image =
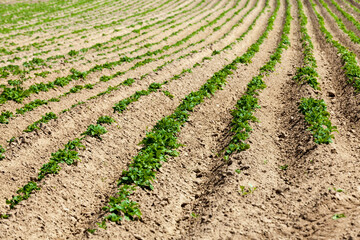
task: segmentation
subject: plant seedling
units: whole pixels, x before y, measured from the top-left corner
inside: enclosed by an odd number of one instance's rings
[[[287,164],[283,165],[278,167],[282,170],[287,170],[288,166]]]
[[[6,157],[2,154],[5,153],[6,150],[0,145],[0,160],[4,159]]]
[[[109,116],[102,116],[97,120],[97,124],[110,124],[114,122],[115,122],[115,120]]]
[[[7,214],[1,214],[0,217],[0,219],[8,219],[9,217],[9,215]]]
[[[340,213],[342,214],[334,214],[334,217],[333,215],[332,219],[337,220],[341,218],[345,218],[346,217],[344,213]]]
[[[239,193],[240,193],[244,196],[248,194],[250,194],[254,192],[257,188],[258,187],[251,186],[253,185],[249,184],[249,188],[247,188],[244,186],[240,186],[240,188]]]
[[[92,234],[94,234],[96,230],[97,229],[87,229],[88,232]]]
[[[97,138],[101,140],[103,139],[99,136],[108,132],[106,131],[108,130],[104,129],[106,128],[98,124],[96,125],[90,125],[87,130],[83,133],[80,135],[88,135],[92,137],[93,137]]]
[[[107,229],[107,226],[105,220],[101,221],[103,222],[97,223],[96,223],[100,228]]]
[[[199,217],[199,214],[197,214],[193,212],[192,211],[191,215],[194,219],[195,218]]]

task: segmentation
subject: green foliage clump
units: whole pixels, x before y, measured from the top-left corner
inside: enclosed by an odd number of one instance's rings
[[[331,143],[334,136],[331,132],[337,131],[336,126],[332,126],[329,116],[330,115],[327,111],[325,102],[321,99],[319,100],[312,98],[302,98],[299,107],[300,112],[305,115],[305,121],[311,126],[307,129],[312,133],[314,138],[314,142],[318,144],[327,144]]]
[[[91,124],[84,133],[80,134],[82,135],[86,135],[97,138],[101,140],[103,139],[99,136],[108,132],[107,131],[104,126],[102,126],[98,124],[97,125],[93,125]]]
[[[40,190],[40,188],[38,187],[36,182],[31,181],[28,183],[23,187],[17,190],[17,194],[19,194],[20,195],[13,196],[12,199],[8,200],[6,200],[6,204],[10,205],[11,210],[12,209],[19,203],[24,200],[28,199],[33,191]]]
[[[6,157],[2,154],[6,152],[6,150],[0,145],[0,160],[4,159]]]
[[[53,119],[57,119],[57,115],[55,113],[51,112],[48,112],[50,113],[46,113],[44,116],[43,115],[41,119],[29,125],[24,131],[25,132],[31,132],[35,130],[36,129],[40,129],[39,124],[43,123],[47,123],[51,120]]]
[[[97,120],[97,124],[110,124],[114,122],[115,122],[115,120],[109,116],[102,116]]]
[[[290,32],[290,24],[292,19],[290,10],[292,9],[288,0],[287,2],[288,6],[287,6],[285,22],[280,42],[274,52],[270,57],[270,60],[265,65],[260,68],[260,74],[252,78],[248,85],[245,93],[237,102],[234,110],[230,111],[233,117],[231,124],[231,131],[233,135],[229,143],[224,150],[224,159],[227,160],[232,153],[243,151],[249,148],[249,144],[245,143],[245,140],[248,139],[252,130],[249,122],[257,122],[258,120],[253,114],[257,108],[259,108],[257,96],[261,90],[265,89],[266,85],[262,78],[274,71],[276,63],[280,62],[282,53],[290,44],[288,36]],[[257,49],[267,35],[264,33],[259,39],[255,47],[250,47],[244,55],[236,59],[234,62],[238,63],[248,63],[254,54],[255,49]],[[275,18],[270,21],[269,19],[269,24],[273,24]],[[277,15],[276,9],[273,16]],[[278,3],[277,10],[279,6],[279,0]]]

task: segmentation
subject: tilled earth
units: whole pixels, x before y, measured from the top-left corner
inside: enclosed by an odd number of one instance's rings
[[[20,103],[8,101],[0,106],[1,111],[14,111],[37,99],[48,100],[70,91],[57,102],[49,102],[23,114],[15,114],[7,124],[0,124],[0,144],[5,148],[4,159],[0,160],[0,213],[10,216],[6,219],[0,219],[0,239],[305,239],[360,239],[360,152],[359,97],[345,75],[342,61],[333,45],[326,41],[310,2],[302,1],[308,21],[306,27],[313,43],[321,90],[314,90],[293,80],[298,68],[303,65],[304,57],[301,39],[298,1],[290,0],[292,19],[289,36],[291,44],[284,52],[274,71],[263,79],[267,86],[258,96],[260,108],[254,112],[259,121],[251,124],[250,149],[232,154],[227,162],[220,155],[231,139],[231,112],[239,98],[243,95],[250,80],[258,74],[280,42],[285,20],[287,1],[228,0],[128,1],[93,0],[89,1],[63,1],[56,10],[47,13],[39,10],[31,17],[12,17],[17,21],[1,24],[12,31],[0,34],[0,41],[11,54],[2,54],[0,68],[11,64],[20,66],[34,57],[44,59],[47,64],[28,71],[22,76],[11,74],[0,79],[2,85],[9,87],[8,80],[25,79],[21,86],[25,89],[36,83],[47,83],[69,75],[71,70],[86,71],[102,64],[116,61],[125,56],[134,60],[91,72],[85,78],[71,82],[65,86],[31,95]],[[119,223],[107,222],[107,230],[96,226],[106,213],[102,209],[116,192],[118,179],[141,148],[139,143],[160,119],[173,113],[184,97],[197,90],[215,73],[244,53],[264,32],[269,19],[280,2],[280,7],[272,29],[249,64],[238,64],[222,89],[196,107],[178,135],[179,155],[168,159],[157,173],[153,190],[139,189],[130,198],[139,203],[143,218]],[[62,148],[69,141],[78,137],[103,114],[110,116],[117,122],[106,126],[107,132],[99,139],[86,136],[83,142],[86,148],[78,151],[80,159],[75,165],[62,164],[58,174],[46,176],[40,183],[41,188],[11,210],[6,202],[25,184],[36,179],[41,166],[49,161],[51,154]],[[302,114],[297,110],[302,97],[320,97],[326,102],[331,122],[338,128],[333,143],[320,145],[315,143]],[[316,0],[316,8],[325,20],[325,25],[334,38],[359,57],[360,49],[339,27],[328,11]],[[114,112],[113,105],[138,91],[146,90],[151,83],[161,83],[167,81],[162,88],[130,104],[123,113]],[[359,22],[360,15],[360,1],[335,1]],[[56,113],[58,118],[42,124],[33,132],[23,132],[26,127],[50,111]],[[344,23],[346,27],[360,36],[360,31],[326,0],[331,9]],[[135,79],[131,86],[122,85],[110,92],[92,98],[129,78]],[[43,4],[54,9],[55,1],[21,1],[25,3]],[[9,7],[16,1],[2,1],[0,12],[5,16],[3,9],[15,10]],[[77,92],[70,90],[79,85],[95,84],[92,89],[84,88]],[[106,82],[101,77],[117,73],[124,72]],[[242,194],[241,187],[255,189],[251,194]],[[165,50],[150,57],[145,54],[160,49]],[[334,214],[344,214],[345,218],[333,219]],[[58,55],[65,55],[55,61],[48,59]],[[79,51],[75,56],[68,55],[71,50]],[[34,74],[49,71],[44,77]],[[98,229],[94,234],[89,234],[88,229]],[[173,97],[166,96],[163,91],[168,91]],[[231,49],[225,47],[233,42]]]

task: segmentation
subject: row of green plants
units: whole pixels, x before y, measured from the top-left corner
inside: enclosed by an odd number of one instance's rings
[[[50,118],[45,116],[52,116],[54,120],[58,116],[51,112],[44,115],[41,119],[31,124],[23,131],[28,132],[29,132],[39,128],[39,125],[44,123],[44,124],[48,122]],[[107,90],[96,95],[92,97],[88,98],[88,100],[93,99],[119,89],[122,85],[130,86],[134,81],[135,80],[130,78],[115,86],[110,86]],[[174,75],[171,79],[171,80],[178,79],[182,76],[181,75],[187,72],[191,72],[191,69],[184,69],[181,73],[180,75]],[[70,110],[72,108],[85,103],[86,102],[79,102],[76,104],[72,105],[69,109],[65,109],[58,114],[60,114]],[[196,52],[197,51],[192,52],[179,57],[178,59],[180,59],[186,56],[188,56]],[[170,96],[168,97],[172,98],[172,95],[166,91],[163,91],[165,95]],[[135,96],[141,93],[137,92],[131,98],[132,99],[138,98]],[[194,64],[193,68],[200,66],[200,65],[201,64],[198,63]],[[169,63],[173,61],[169,61],[162,65],[162,67]],[[140,78],[142,79],[148,75],[149,74],[145,74]],[[159,70],[159,68],[154,69],[154,73],[155,72]],[[161,84],[162,87],[162,85],[167,83],[167,81],[166,81]],[[128,102],[130,98],[125,100],[124,102]],[[210,58],[205,58],[202,60],[208,59],[212,59]],[[150,87],[147,91],[148,93],[149,91]]]
[[[127,20],[130,18],[132,18],[141,17],[162,7],[170,2],[170,0],[166,1],[168,2],[161,3],[160,5],[153,7],[155,6],[150,6],[150,8],[143,9],[145,10],[141,12],[141,11],[126,17],[113,21],[110,23],[105,24],[101,24],[94,26],[88,29],[106,27],[104,26],[110,27],[118,25]],[[19,32],[15,34],[12,34],[2,38],[3,39],[10,39],[16,37],[22,36],[23,35],[27,35],[31,36],[35,33],[41,31],[43,31],[42,28],[37,29],[39,30],[31,30],[24,32]]]
[[[118,191],[115,197],[110,197],[108,204],[102,209],[108,213],[102,222],[98,223],[99,227],[106,228],[106,219],[114,222],[118,222],[122,220],[134,220],[141,217],[141,213],[138,203],[130,200],[130,197],[137,188],[149,189],[153,189],[152,181],[154,181],[157,170],[159,170],[163,162],[167,161],[169,156],[175,157],[179,153],[175,150],[182,145],[177,140],[177,136],[181,130],[181,127],[187,122],[188,118],[195,107],[203,102],[205,98],[210,98],[226,84],[227,77],[237,69],[238,57],[235,60],[216,73],[196,92],[192,92],[184,98],[180,104],[171,115],[165,117],[159,121],[140,143],[143,147],[129,165],[128,170],[123,171],[118,182]],[[90,232],[94,232],[94,229],[89,229]]]
[[[0,96],[0,103],[4,103],[9,100],[12,100],[18,102],[22,102],[23,99],[29,97],[31,94],[40,92],[41,91],[47,91],[58,86],[62,87],[67,85],[73,80],[78,80],[80,75],[81,79],[86,79],[86,76],[93,72],[100,71],[104,69],[110,69],[121,64],[125,62],[131,62],[135,60],[140,60],[145,57],[151,57],[162,53],[175,46],[179,46],[187,41],[201,31],[210,26],[214,24],[225,15],[220,14],[217,18],[201,27],[197,30],[192,33],[181,40],[171,45],[167,45],[160,49],[153,51],[149,51],[146,53],[132,58],[124,56],[119,60],[95,66],[88,70],[89,71],[80,72],[74,69],[70,69],[72,74],[65,77],[58,77],[55,81],[47,83],[38,83],[31,86],[26,90],[18,86],[13,88],[5,87],[3,92]],[[117,76],[123,75],[118,72],[111,77],[107,76],[102,76],[99,81],[106,81],[111,79]],[[143,62],[139,62],[134,65],[133,68],[134,69],[145,64],[150,62],[155,59],[147,60],[146,58]],[[227,11],[225,10],[223,13]]]
[[[79,159],[77,150],[86,148],[81,142],[85,137],[86,135],[97,138],[102,141],[101,135],[107,133],[106,128],[102,125],[107,124],[111,124],[115,122],[115,120],[109,116],[102,116],[97,119],[96,125],[92,124],[88,126],[87,130],[80,135],[85,135],[85,136],[68,142],[63,149],[59,149],[57,152],[51,154],[51,157],[48,163],[45,164],[40,168],[37,179],[29,182],[18,190],[17,193],[19,195],[14,196],[10,199],[6,200],[6,202],[10,207],[11,210],[13,208],[22,201],[28,199],[34,191],[40,190],[39,182],[46,176],[52,174],[57,174],[61,170],[61,166],[58,164],[64,164],[71,165],[76,164]],[[153,83],[149,85],[148,90],[138,91],[130,97],[123,100],[118,103],[113,107],[115,112],[121,113],[125,110],[127,105],[140,99],[141,96],[149,95],[150,93],[158,91],[162,85],[167,84],[169,81],[165,81],[162,83]],[[184,69],[181,74],[182,75],[192,71],[189,69]],[[50,113],[45,115],[53,116],[53,119],[56,119],[56,114]],[[123,102],[126,106],[120,109],[120,106]],[[8,213],[1,216],[9,217]],[[172,78],[170,81],[177,79],[178,78]],[[198,66],[200,65],[194,65],[194,68]]]
[[[324,34],[326,41],[330,43],[337,49],[338,53],[340,56],[344,65],[343,68],[348,79],[349,83],[353,84],[356,93],[360,91],[360,69],[358,65],[358,63],[356,59],[356,55],[345,47],[339,42],[333,39],[333,37],[331,33],[326,29],[324,19],[315,8],[316,4],[311,0],[310,1],[311,5],[314,12],[317,18],[320,28],[321,32]]]
[[[154,92],[162,87],[162,85],[170,83],[167,80],[162,83],[154,83],[150,84],[147,90],[143,90],[135,92],[134,94],[127,98],[122,100],[113,107],[115,111],[119,112],[123,112],[129,104],[136,101],[140,99],[141,96],[145,96],[150,94],[150,93]],[[121,86],[130,86],[136,81],[132,78],[129,78],[119,84],[114,86],[110,86],[108,89],[93,96],[88,98],[87,100],[91,100],[120,89]],[[29,125],[23,132],[31,132],[36,129],[40,129],[39,124],[44,124],[48,122],[52,119],[57,119],[57,115],[51,112],[47,113],[41,119]],[[178,75],[174,75],[170,80],[178,79],[186,73],[192,72],[191,69],[185,69]],[[85,102],[81,101],[73,105],[69,108],[62,110],[58,115],[66,112],[75,107],[85,103]],[[171,98],[171,94],[165,92],[163,93]],[[193,69],[201,65],[199,64],[194,64]],[[120,110],[122,105],[123,110]]]
[[[346,0],[343,0],[346,4],[350,6],[352,9],[358,13],[360,13],[360,9],[355,6],[352,4],[350,4],[352,3]]]
[[[265,30],[258,40],[249,47],[247,51],[247,54],[240,57],[238,61],[241,63],[247,64],[251,63],[251,60],[255,54],[259,51],[259,47],[267,37],[269,33],[273,28],[275,19],[276,19],[278,10],[280,6],[279,1],[275,10],[275,15],[272,15],[268,21],[267,26]]]
[[[330,115],[327,109],[325,101],[322,99],[316,99],[309,97],[311,98],[302,98],[299,107],[300,112],[305,116],[305,120],[309,125],[308,130],[312,133],[315,143],[320,144],[327,144],[331,143],[334,138],[333,132],[337,131],[337,127],[333,126],[329,118]]]
[[[0,67],[0,78],[6,78],[10,75],[18,75],[22,76],[31,71],[37,70],[41,67],[45,67],[48,66],[46,62],[42,59],[38,58],[34,58],[29,61],[23,63],[22,66],[11,64],[6,66]],[[8,84],[12,85],[11,83]],[[24,69],[25,67],[26,69],[26,70]],[[15,85],[20,85],[18,84],[17,84]]]
[[[307,83],[316,90],[320,90],[319,83],[317,79],[319,76],[316,70],[317,66],[316,60],[314,56],[313,51],[314,46],[308,33],[306,26],[308,22],[307,16],[305,15],[301,1],[298,1],[299,16],[300,24],[301,40],[304,51],[304,62],[302,67],[298,68],[296,74],[294,78],[298,83],[303,84]]]
[[[60,101],[60,98],[68,95],[71,93],[75,93],[80,91],[83,89],[93,88],[96,85],[102,82],[106,82],[110,80],[120,76],[126,73],[127,71],[119,71],[109,76],[101,76],[99,81],[94,84],[85,84],[84,86],[78,85],[72,88],[67,92],[55,98],[48,100],[43,100],[37,99],[28,104],[25,104],[25,106],[16,110],[16,113],[21,114],[31,111],[38,107],[42,105],[48,104],[48,102],[56,102]],[[98,65],[91,69],[91,71],[95,71],[99,69],[106,68],[112,68],[115,64],[119,64],[119,62],[130,62],[132,59],[125,56],[120,60],[111,64]],[[10,114],[7,110],[0,115],[0,123],[9,123],[9,118],[14,116],[14,114]],[[135,70],[135,69],[153,61],[157,60],[159,59],[155,59],[151,58],[143,61],[138,62],[132,67],[128,70]],[[47,90],[49,89],[48,85],[40,84],[35,85],[37,88],[30,88],[34,91]],[[76,74],[85,80],[86,75],[90,73],[87,72],[84,72]],[[62,81],[63,87],[71,81],[65,82]],[[74,74],[70,76],[71,80],[74,76]],[[73,72],[76,70],[72,70]],[[20,89],[22,88],[17,88]]]
[[[301,113],[305,116],[305,120],[309,125],[308,129],[312,133],[314,142],[318,144],[327,144],[331,143],[334,136],[331,132],[337,131],[337,128],[331,124],[329,117],[330,115],[327,111],[326,104],[324,100],[320,99],[316,99],[309,97],[311,98],[302,98],[300,102],[299,109]],[[303,6],[300,0],[298,0],[299,17],[300,21],[302,38],[301,36],[302,45],[304,50],[304,67],[298,68],[296,75],[294,79],[302,83],[306,82],[315,89],[318,90],[320,89],[317,79],[319,76],[316,70],[317,66],[316,61],[313,55],[313,45],[310,36],[308,35],[306,25],[308,21],[306,16],[303,10]]]
[[[242,41],[247,34],[252,30],[255,25],[257,21],[260,17],[265,11],[269,6],[269,1],[267,0],[264,6],[260,12],[253,21],[250,25],[248,29],[236,39],[237,40],[232,42],[226,46],[221,50],[219,51],[223,51],[228,49],[232,49],[232,48],[237,42]],[[238,23],[233,26],[239,26],[243,21],[246,16],[258,5],[258,1],[257,1],[254,7],[249,10]]]
[[[355,27],[359,30],[360,30],[360,23],[350,14],[342,9],[338,3],[333,0],[331,0],[332,3],[341,14],[348,20],[353,23]]]
[[[39,49],[44,46],[48,46],[49,41],[50,42],[54,43],[54,40],[57,39],[63,38],[68,35],[70,34],[74,34],[80,32],[84,32],[89,29],[81,29],[83,30],[74,31],[70,33],[61,35],[43,40],[41,43],[33,43],[22,47],[20,47],[15,50],[21,51],[25,51],[30,49],[30,47],[34,47],[38,49]],[[108,43],[113,42],[117,40],[121,40],[122,38],[131,34],[132,33],[128,33],[120,36],[114,37],[110,39],[111,40],[101,43],[99,43],[87,48],[83,48],[78,51],[77,50],[73,50],[69,51],[68,55],[72,58],[79,56],[80,56],[79,53],[84,53],[91,49],[94,49],[101,50],[98,48]],[[168,17],[167,19],[161,20],[161,22],[163,22],[169,19]],[[143,27],[139,29],[146,29],[146,26]]]
[[[70,70],[71,74],[65,77],[59,77],[55,80],[51,82],[45,83],[38,83],[31,85],[28,89],[24,89],[24,88],[20,86],[8,87],[3,86],[3,90],[0,96],[0,104],[3,104],[10,100],[19,103],[33,94],[36,94],[40,92],[46,92],[52,89],[59,87],[63,87],[67,85],[74,80],[85,79],[87,75],[97,70],[91,68],[90,72],[81,72],[73,68]],[[106,65],[101,67],[103,68],[107,67]]]
[[[260,73],[256,76],[254,76],[247,86],[247,89],[241,98],[237,102],[234,109],[230,112],[233,117],[231,124],[231,133],[233,134],[229,143],[224,150],[224,159],[228,160],[231,154],[243,151],[249,148],[249,144],[245,142],[250,136],[252,129],[249,122],[256,122],[259,120],[254,116],[254,112],[260,107],[258,103],[258,96],[260,91],[266,88],[266,84],[263,79],[266,76],[273,72],[277,63],[281,61],[281,56],[284,50],[286,50],[290,44],[289,36],[292,18],[291,13],[291,3],[287,0],[286,5],[287,3],[285,22],[283,27],[283,31],[280,42],[274,52],[270,57],[270,60],[265,65],[260,68]],[[273,20],[268,23],[273,25]],[[278,0],[278,9],[280,1]],[[253,51],[251,47],[249,50]]]
[[[2,77],[4,78],[9,76],[10,74],[15,75],[19,75],[22,77],[27,74],[34,70],[37,70],[37,68],[33,68],[27,69],[28,64],[23,64],[22,68],[18,65],[11,65],[5,66],[0,68],[0,78]],[[102,43],[98,43],[92,46],[87,48],[83,48],[77,51],[76,50],[72,50],[67,54],[71,57],[66,60],[67,62],[72,58],[79,56],[80,53],[85,53],[91,49],[96,49],[96,52],[106,48],[105,45],[114,41],[119,40],[131,34],[132,33],[128,33],[123,35],[111,38],[110,40]],[[174,17],[179,14],[184,14],[190,10],[185,10],[172,16],[170,16],[163,20],[161,20],[153,24],[147,25],[139,29],[139,31],[164,22]],[[48,63],[49,61],[61,58],[65,58],[65,55],[55,55],[57,56],[50,57],[46,59],[47,64],[49,64],[48,67],[52,66]],[[136,35],[135,37],[131,38],[124,42],[119,44],[123,44],[126,42],[136,38],[141,35]],[[200,6],[204,2],[202,1],[193,8],[192,11]],[[35,57],[32,61],[35,59],[43,63],[46,61]],[[191,4],[189,4],[178,10],[181,10]],[[22,81],[16,85],[21,85]],[[42,64],[41,67],[46,65]],[[120,49],[128,47],[126,46]],[[113,46],[118,46],[117,44]]]
[[[217,31],[221,29],[222,27],[230,21],[233,19],[231,18],[227,18],[222,24],[214,28],[213,31]],[[251,0],[247,0],[244,6],[236,11],[234,12],[234,16],[236,16],[240,14],[240,12],[247,7],[250,1]],[[238,1],[237,5],[239,3]]]
[[[42,166],[39,170],[38,177],[34,180],[30,181],[22,187],[17,190],[17,195],[11,197],[13,198],[5,200],[12,210],[16,205],[17,205],[24,200],[28,199],[34,192],[41,189],[39,184],[47,175],[51,175],[56,174],[61,170],[60,164],[64,164],[71,165],[76,164],[80,160],[78,149],[85,149],[85,147],[82,143],[82,140],[87,136],[93,137],[102,140],[101,135],[107,133],[106,128],[102,125],[107,124],[111,124],[115,120],[108,116],[101,116],[97,121],[96,125],[92,124],[88,126],[87,130],[80,135],[86,135],[81,138],[77,138],[65,144],[64,148],[60,149],[56,152],[52,153],[49,161]]]
[[[343,22],[337,15],[332,12],[327,3],[322,0],[319,0],[319,1],[321,4],[327,11],[332,17],[334,19],[341,30],[348,35],[352,42],[360,44],[360,38],[352,31],[346,28],[345,24]]]

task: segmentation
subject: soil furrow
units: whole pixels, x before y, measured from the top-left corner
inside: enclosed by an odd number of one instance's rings
[[[91,96],[93,96],[100,92],[106,90],[109,86],[113,86],[113,81],[108,81],[110,82],[95,87],[91,90],[86,90],[79,93],[71,94],[66,97],[62,99],[60,103],[50,103],[47,105],[42,106],[35,110],[24,115],[25,116],[20,116],[10,121],[10,123],[1,127],[8,129],[14,129],[15,125],[17,129],[17,132],[21,131],[26,128],[26,126],[38,119],[40,115],[44,115],[46,111],[47,112],[52,111],[56,113],[80,101],[84,101]],[[136,75],[134,75],[133,71],[127,73],[120,78],[115,79],[120,82],[129,77],[138,79],[142,75],[150,72],[158,66],[162,65],[163,63],[168,61],[168,58],[165,59],[155,63],[151,63],[144,67],[140,68],[136,70]],[[231,38],[228,38],[214,46],[220,46],[221,49]],[[218,39],[223,33],[223,28],[220,32],[218,30],[214,36],[214,40]],[[2,141],[6,140],[15,134],[8,131],[7,134],[7,139],[5,135]],[[206,51],[201,51],[199,54],[203,56],[205,54],[211,55],[209,54],[210,49]],[[174,59],[184,54],[180,52],[170,58],[170,59]],[[206,47],[207,41],[211,42],[213,38],[209,38],[203,43],[203,47]],[[187,50],[187,52],[191,53],[191,51],[199,49],[196,46],[192,49]],[[70,85],[64,89],[70,90],[74,86]],[[48,98],[55,97],[50,95]],[[20,127],[19,122],[23,123]],[[191,55],[197,55],[196,53]],[[63,103],[65,100],[65,106]]]

